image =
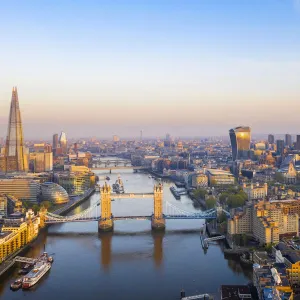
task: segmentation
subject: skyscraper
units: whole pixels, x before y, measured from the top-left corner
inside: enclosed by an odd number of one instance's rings
[[[284,140],[278,140],[276,141],[277,147],[277,153],[278,155],[282,155],[284,152]]]
[[[8,129],[6,141],[5,152],[5,161],[4,166],[5,172],[24,172],[28,171],[28,163],[27,158],[24,152],[24,146],[23,131],[21,117],[18,98],[17,88],[15,86],[12,91],[12,96],[10,109]]]
[[[270,144],[274,144],[275,140],[275,139],[274,135],[270,134],[268,136],[268,143]]]
[[[66,133],[62,131],[60,135],[59,141],[60,147],[62,150],[62,154],[66,154],[67,152],[67,140]]]
[[[53,150],[56,150],[58,147],[59,140],[58,139],[58,134],[54,134],[53,137]]]
[[[240,126],[232,129],[230,129],[229,133],[231,142],[232,150],[232,155],[233,161],[237,160],[238,159],[246,159],[249,157],[250,143],[251,135],[251,131],[250,127],[244,127]]]
[[[285,134],[285,145],[289,147],[293,146],[292,145],[292,136],[289,134]]]
[[[297,135],[296,144],[296,149],[299,150],[300,150],[300,135]]]

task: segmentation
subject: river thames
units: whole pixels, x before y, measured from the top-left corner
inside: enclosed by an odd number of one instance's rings
[[[35,257],[42,253],[46,244],[46,251],[54,256],[54,262],[50,271],[38,284],[28,291],[21,290],[13,292],[9,289],[9,285],[17,276],[17,268],[1,278],[0,291],[0,298],[12,300],[27,299],[42,300],[65,299],[98,299],[168,299],[172,300],[180,298],[180,290],[184,288],[187,296],[199,293],[209,293],[218,294],[220,284],[246,284],[251,280],[252,270],[242,270],[241,264],[233,259],[225,259],[222,250],[224,246],[222,242],[211,244],[206,254],[202,249],[199,234],[200,229],[205,221],[199,220],[167,220],[165,233],[151,233],[151,221],[142,221],[126,220],[114,222],[114,233],[98,234],[97,222],[71,223],[51,226],[46,231],[42,232],[32,247],[23,256]],[[115,216],[138,215],[151,215],[153,211],[153,199],[120,199],[112,202],[112,211]],[[121,170],[121,174],[126,192],[152,192],[156,180],[143,173],[135,173],[131,170]],[[182,196],[180,200],[175,200],[169,189],[172,183],[164,181],[164,200],[169,202],[186,211],[195,212],[200,211],[187,196]],[[78,213],[98,201],[100,194],[95,192],[86,202],[74,209],[70,214]],[[111,174],[107,174],[110,178],[109,184],[113,184],[119,174],[116,170]],[[101,178],[106,173],[96,172]],[[104,180],[99,180],[102,185]]]

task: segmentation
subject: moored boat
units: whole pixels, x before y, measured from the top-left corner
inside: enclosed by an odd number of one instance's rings
[[[53,257],[49,256],[45,251],[38,259],[33,268],[26,276],[24,276],[22,283],[22,288],[24,289],[28,289],[37,283],[51,268],[51,264],[53,261]]]
[[[14,291],[15,291],[21,288],[22,286],[22,278],[18,278],[20,279],[16,279],[12,284],[11,282],[10,289]]]

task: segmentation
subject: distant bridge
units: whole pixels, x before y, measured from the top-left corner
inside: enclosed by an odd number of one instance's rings
[[[123,169],[144,170],[149,169],[149,167],[143,166],[114,166],[102,167],[94,166],[90,169],[93,171],[102,170],[118,170]]]

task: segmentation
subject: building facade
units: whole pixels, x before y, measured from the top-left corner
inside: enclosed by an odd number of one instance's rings
[[[66,133],[62,131],[59,138],[59,143],[62,154],[67,154],[67,138]]]
[[[251,131],[250,127],[237,127],[233,129],[230,129],[229,134],[231,143],[232,151],[232,157],[233,161],[240,159],[247,159],[249,156],[250,145],[251,135]]]
[[[299,232],[299,225],[298,220],[300,216],[296,213],[290,213],[287,209],[284,204],[278,203],[272,203],[265,201],[259,201],[258,203],[243,207],[243,212],[238,212],[233,215],[231,219],[228,220],[227,229],[228,233],[230,236],[238,234],[251,234],[263,245],[271,243],[278,243],[280,238],[281,237],[286,235],[293,236],[298,236]]]
[[[0,194],[4,194],[11,195],[22,201],[37,202],[38,195],[40,194],[40,186],[39,182],[31,179],[15,178],[13,179],[0,179]]]
[[[243,191],[247,194],[248,198],[249,201],[254,200],[263,199],[267,196],[268,192],[268,187],[267,183],[262,184],[264,185],[255,184],[257,185],[252,184],[248,185],[244,183],[243,187]]]

